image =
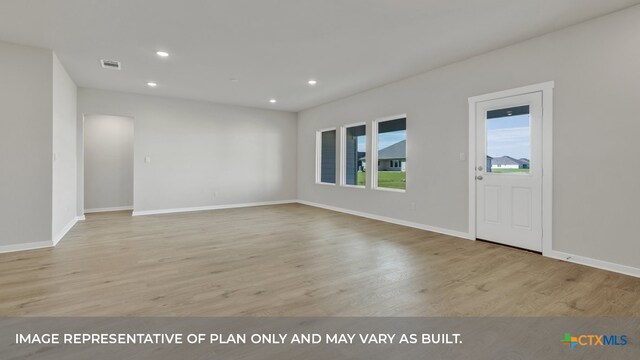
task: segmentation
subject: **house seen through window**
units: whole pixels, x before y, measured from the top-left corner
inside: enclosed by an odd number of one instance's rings
[[[497,173],[529,173],[530,165],[531,143],[530,110],[528,105],[487,111],[486,132],[486,172]]]
[[[377,175],[377,182],[376,187],[402,190],[406,189],[406,117],[392,120],[377,122],[377,156],[378,160]]]

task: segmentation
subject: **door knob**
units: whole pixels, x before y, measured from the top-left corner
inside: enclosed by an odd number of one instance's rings
[[[477,178],[475,179],[479,180],[483,180],[483,176],[481,175],[479,175],[475,177]]]
[[[483,166],[478,166],[477,170],[480,171],[484,170],[483,169]]]

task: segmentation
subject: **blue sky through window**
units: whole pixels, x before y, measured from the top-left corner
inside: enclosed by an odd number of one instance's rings
[[[364,135],[357,137],[357,151],[360,152],[366,152],[366,136]]]
[[[399,131],[389,132],[379,134],[378,143],[378,150],[383,149],[396,143],[401,141],[406,140],[406,130]],[[358,144],[358,152],[365,152],[366,146],[366,136],[358,136],[357,140]]]
[[[486,123],[487,131],[487,155],[494,157],[509,156],[516,159],[525,158],[530,160],[530,117],[528,113],[524,115],[511,116],[498,118],[488,119]]]
[[[394,131],[390,132],[380,133],[378,137],[378,150],[380,150],[390,146],[401,141],[406,140],[406,130],[400,130],[398,131]]]

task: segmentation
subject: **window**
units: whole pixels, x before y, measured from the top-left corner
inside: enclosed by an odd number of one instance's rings
[[[486,130],[486,143],[487,165],[486,172],[499,173],[529,173],[531,148],[531,138],[530,109],[528,105],[523,106],[487,111]]]
[[[374,137],[377,162],[378,164],[377,169],[372,169],[374,172],[374,188],[385,189],[406,190],[406,118],[404,115],[387,120],[379,120],[375,122],[374,130],[375,132]]]
[[[330,130],[320,131],[317,135],[317,175],[316,179],[317,183],[334,184],[336,183],[336,132],[335,128]]]
[[[344,127],[343,131],[344,137],[342,145],[343,153],[342,163],[343,169],[343,185],[358,186],[364,187],[366,183],[366,124]]]

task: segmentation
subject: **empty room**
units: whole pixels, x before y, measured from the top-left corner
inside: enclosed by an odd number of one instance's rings
[[[420,359],[637,359],[640,355],[640,237],[638,233],[640,194],[640,0],[334,1],[4,0],[0,10],[0,359],[268,359],[279,358]]]

